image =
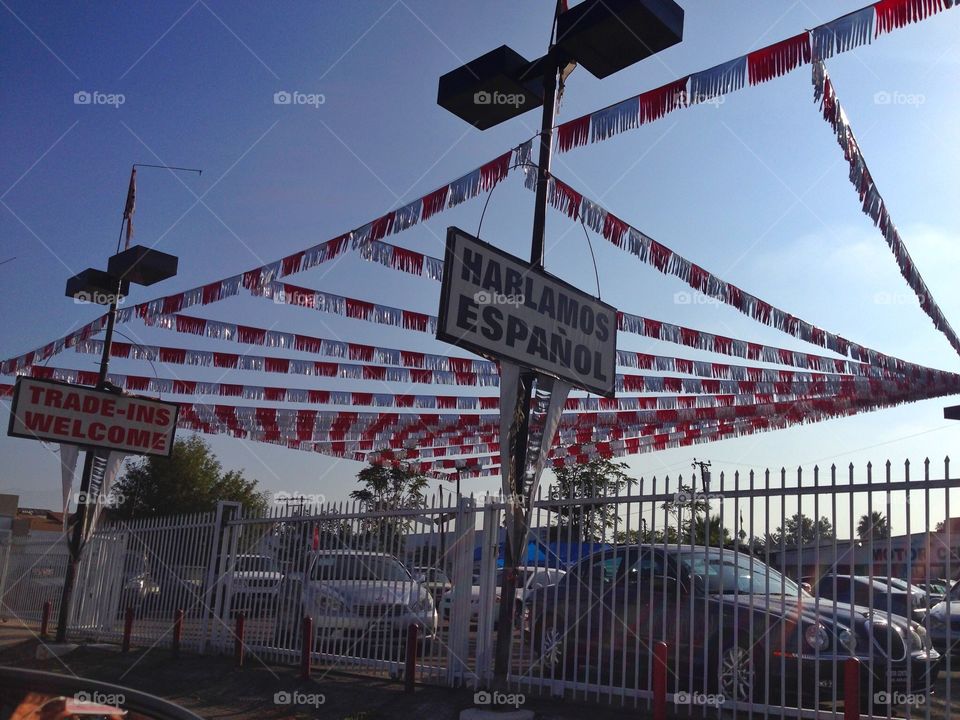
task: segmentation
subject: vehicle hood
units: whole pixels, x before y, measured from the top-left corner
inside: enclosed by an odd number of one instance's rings
[[[741,594],[737,596],[731,594],[722,596],[718,595],[711,596],[712,600],[723,605],[730,605],[762,611],[784,617],[794,617],[812,622],[828,623],[849,628],[865,623],[870,617],[870,609],[822,598],[769,595],[757,595]],[[908,620],[894,616],[889,620],[898,625],[906,625]],[[884,610],[882,614],[884,621],[889,617]]]
[[[377,581],[355,580],[329,580],[325,581],[313,581],[308,584],[308,592],[329,593],[336,596],[346,604],[352,606],[387,605],[401,604],[409,605],[430,596],[419,584],[413,581]]]
[[[954,620],[960,619],[960,600],[952,601],[941,601],[932,607],[929,612],[929,616],[945,622],[947,619]]]

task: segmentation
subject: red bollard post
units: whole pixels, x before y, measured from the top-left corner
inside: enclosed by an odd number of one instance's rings
[[[234,652],[236,667],[243,667],[244,650],[245,613],[239,612],[236,617],[235,636],[235,647]]]
[[[860,663],[858,659],[851,657],[846,660],[844,666],[844,720],[859,720],[860,714]]]
[[[668,651],[667,644],[663,641],[658,641],[654,645],[653,686],[653,720],[666,720],[667,671],[667,657]]]
[[[408,628],[406,644],[406,651],[405,686],[405,692],[410,693],[414,691],[416,667],[417,655],[417,646],[419,627],[417,624],[411,624]]]
[[[311,616],[304,616],[302,622],[301,665],[300,672],[302,680],[309,680],[311,672],[311,662],[313,646],[313,622]]]
[[[175,617],[173,631],[172,652],[174,658],[179,658],[180,654],[181,643],[184,619],[184,609],[178,609],[175,614]]]
[[[130,651],[131,639],[134,619],[134,611],[132,607],[128,607],[125,613],[124,634],[123,632],[122,649],[123,654]]]
[[[41,639],[45,639],[47,638],[49,622],[52,610],[52,602],[48,600],[43,603],[42,612],[40,634]]]

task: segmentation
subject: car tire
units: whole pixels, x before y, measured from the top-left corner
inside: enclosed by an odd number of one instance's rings
[[[544,618],[537,625],[534,634],[536,661],[545,676],[560,680],[572,679],[567,676],[567,672],[572,668],[571,658],[565,633],[562,628],[557,625],[552,618]]]
[[[718,655],[715,651],[711,651],[711,669],[710,676],[714,684],[711,689],[718,694],[722,694],[726,702],[736,702],[749,703],[762,701],[765,684],[763,676],[763,664],[758,652],[751,644],[748,637],[742,636],[724,643]]]

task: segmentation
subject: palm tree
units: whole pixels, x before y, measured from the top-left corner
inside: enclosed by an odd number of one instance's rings
[[[870,540],[884,538],[889,538],[890,532],[888,521],[880,511],[872,511],[871,513],[862,515],[857,526],[857,533],[861,540]]]

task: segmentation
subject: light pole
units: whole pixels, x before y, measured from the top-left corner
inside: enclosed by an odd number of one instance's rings
[[[561,70],[572,62],[583,66],[593,75],[601,79],[682,41],[683,9],[672,0],[586,0],[567,10],[567,0],[556,0],[550,46],[545,56],[530,63],[505,45],[440,77],[437,103],[478,128],[483,130],[542,105],[536,190],[530,260],[534,269],[544,268],[545,225],[556,97]],[[513,515],[508,517],[498,623],[494,676],[501,684],[506,682],[511,652],[514,604],[506,600],[515,596],[516,571],[525,543],[525,508],[532,500],[524,495],[531,395],[536,374],[531,368],[521,370],[518,385],[512,451],[512,486],[505,489],[515,501],[508,503]],[[514,103],[497,101],[501,98],[514,98]],[[500,437],[501,446],[508,440]]]
[[[77,300],[109,305],[96,390],[123,393],[107,382],[108,371],[118,305],[128,292],[130,283],[148,286],[176,275],[178,260],[175,256],[138,245],[129,248],[136,191],[136,164],[131,169],[131,177],[116,252],[109,260],[107,272],[90,267],[67,281],[65,294]],[[61,643],[66,641],[72,598],[83,547],[90,530],[89,525],[93,507],[99,500],[101,479],[94,485],[95,459],[105,459],[95,447],[86,447],[77,509],[69,529],[68,548],[69,553],[59,609],[56,642]],[[125,225],[127,230],[126,248],[119,251]],[[164,168],[174,170],[188,170],[185,168]]]

